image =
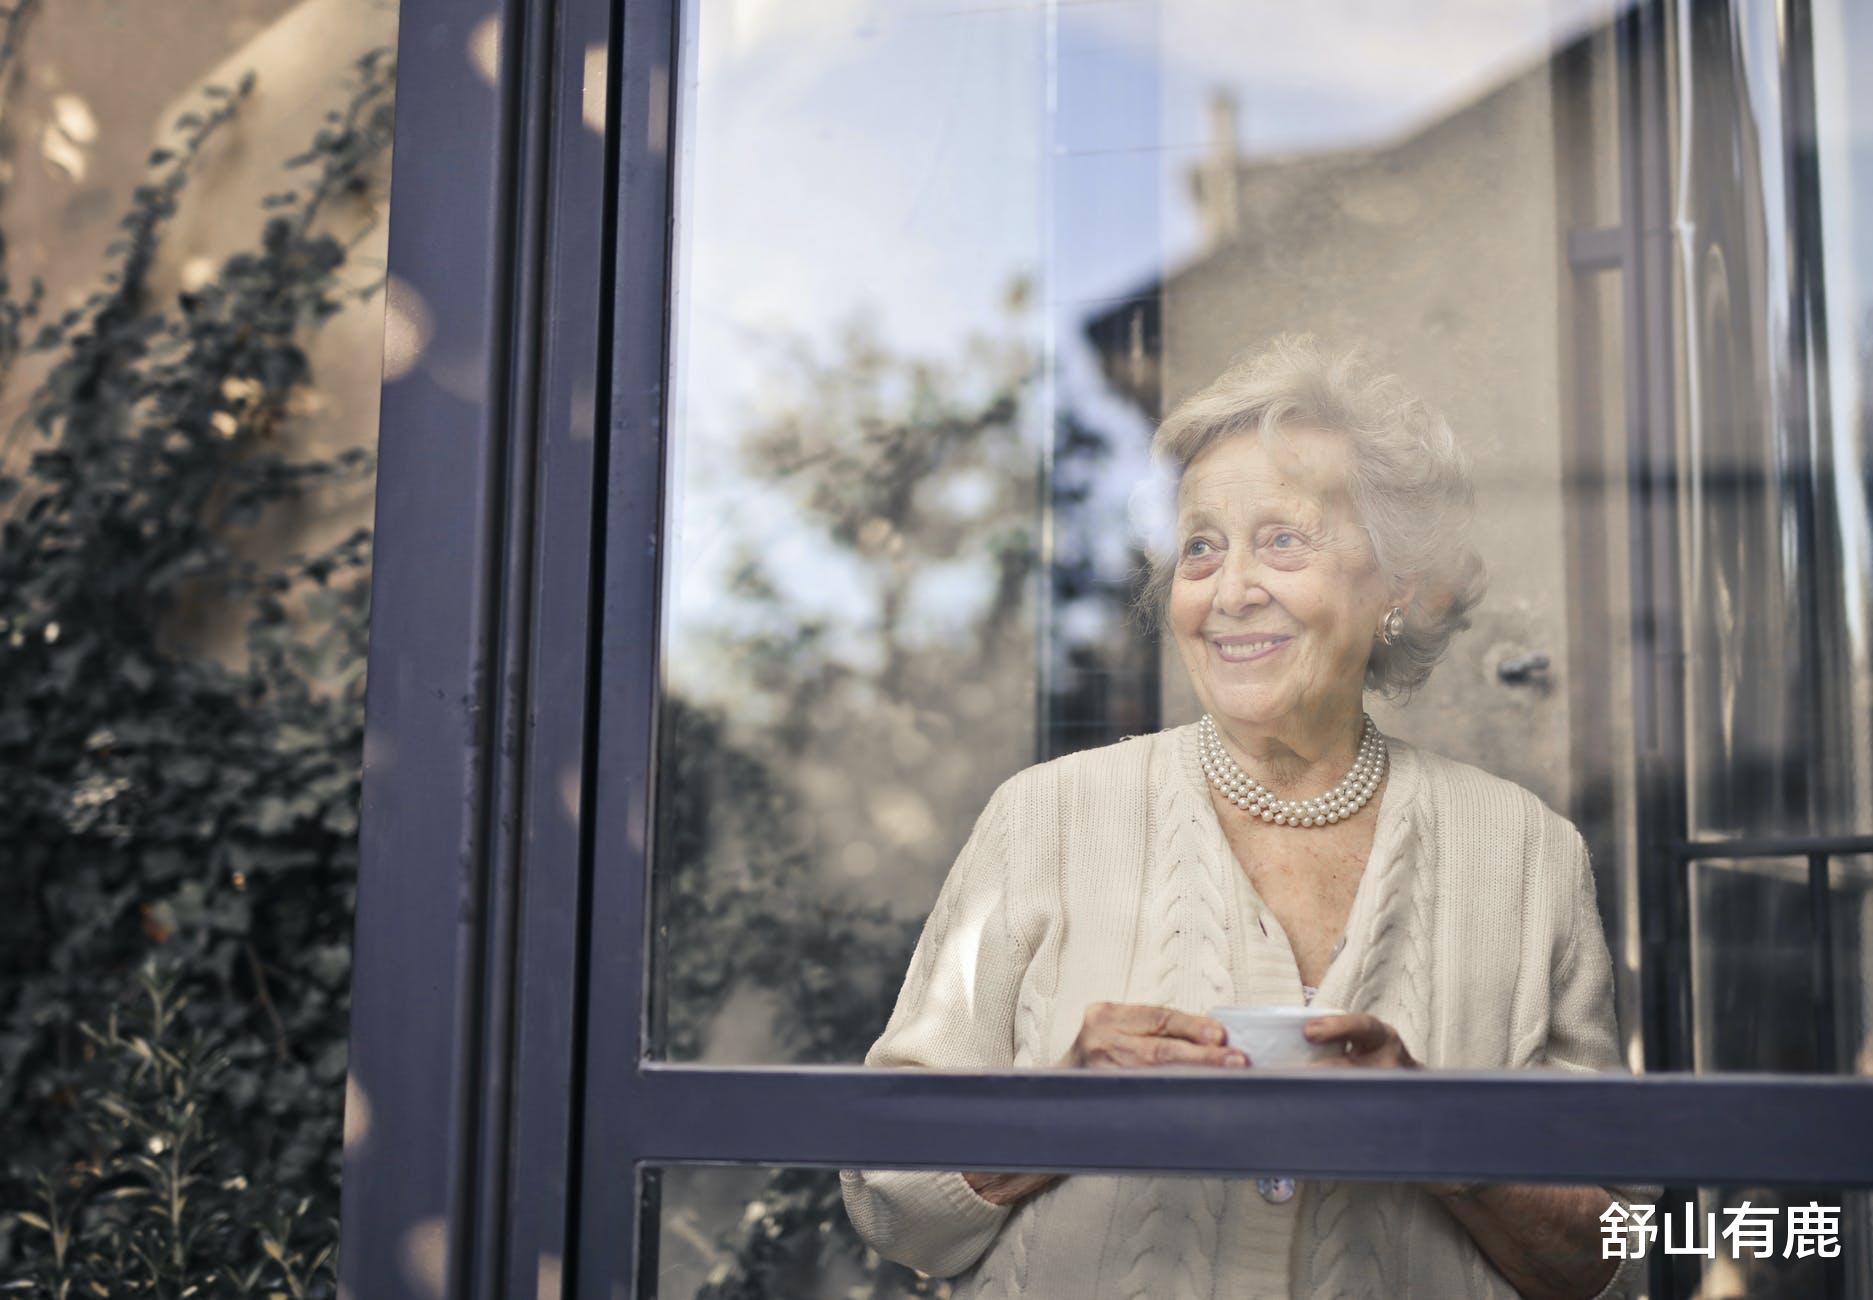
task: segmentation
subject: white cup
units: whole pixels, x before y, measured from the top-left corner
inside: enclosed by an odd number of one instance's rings
[[[1306,1039],[1302,1030],[1308,1022],[1321,1017],[1346,1014],[1336,1008],[1317,1006],[1234,1006],[1214,1008],[1207,1014],[1225,1027],[1228,1045],[1246,1053],[1250,1066],[1257,1068],[1279,1068],[1304,1066],[1332,1059],[1344,1053],[1344,1045],[1338,1042],[1316,1044]]]

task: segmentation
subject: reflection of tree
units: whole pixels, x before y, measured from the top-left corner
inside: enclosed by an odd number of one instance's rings
[[[862,1053],[889,1013],[897,976],[915,939],[915,926],[880,908],[817,897],[812,879],[816,848],[800,801],[771,766],[728,740],[722,714],[672,699],[666,707],[663,772],[659,800],[659,920],[673,940],[662,955],[665,1052],[676,1060],[700,1056],[712,1019],[737,988],[763,989],[774,995],[775,1035],[789,1059],[805,1063],[845,1062]]]
[[[1053,605],[1049,620],[1048,724],[1044,738],[1048,756],[1072,752],[1155,730],[1160,723],[1156,636],[1132,614],[1147,573],[1145,556],[1131,539],[1121,548],[1110,545],[1113,520],[1095,492],[1099,479],[1112,473],[1114,439],[1066,405],[1057,416],[1049,497],[1055,539],[1049,569]]]
[[[891,355],[854,325],[830,362],[799,350],[794,357],[791,398],[741,441],[748,475],[784,491],[796,511],[797,524],[857,563],[870,608],[866,632],[878,656],[865,693],[878,700],[900,699],[922,676],[954,674],[961,651],[976,671],[1013,647],[1035,550],[1030,528],[1035,513],[1036,453],[1021,431],[1030,366],[1017,348],[974,339],[956,371]],[[954,624],[921,632],[907,625],[907,609],[920,581],[936,567],[971,566],[987,579],[983,599],[953,601],[943,612]],[[754,537],[749,542],[735,581],[744,600],[780,614],[788,597]],[[826,667],[844,666],[838,648],[819,644],[812,655]]]
[[[854,325],[827,358],[795,350],[763,414],[736,440],[740,475],[769,504],[737,520],[705,522],[737,532],[722,590],[673,644],[674,685],[664,711],[658,829],[665,1041],[672,1059],[736,1055],[721,1044],[754,1021],[770,1046],[755,1055],[804,1062],[857,1062],[885,1022],[926,908],[981,806],[1001,777],[1032,760],[1036,716],[1033,597],[1039,459],[1031,432],[1031,362],[1009,344],[973,340],[952,367],[896,356]],[[875,1295],[926,1292],[907,1270],[873,1261],[850,1227],[831,1171],[776,1171],[705,1289],[711,1297],[798,1296],[864,1285]],[[827,563],[803,575],[777,556],[803,540]]]
[[[774,1038],[791,1060],[846,1063],[861,1055],[886,1019],[918,928],[915,921],[892,917],[885,909],[824,897],[813,882],[816,850],[800,800],[769,765],[728,741],[723,717],[673,699],[666,705],[663,778],[659,801],[659,922],[671,939],[661,959],[667,1052],[676,1059],[698,1056],[714,1016],[739,989],[767,990]],[[875,1268],[876,1295],[922,1293],[914,1275],[892,1264],[866,1266],[866,1250],[845,1216],[836,1172],[784,1169],[775,1171],[755,1198],[759,1216],[742,1222],[702,1293],[713,1298],[803,1296],[823,1291],[820,1279],[837,1272],[856,1278]]]
[[[1136,553],[1111,545],[1109,504],[1097,500],[1097,477],[1111,472],[1109,436],[1072,412],[1048,412],[1034,358],[1011,341],[971,338],[950,363],[897,355],[857,322],[826,352],[794,345],[763,383],[764,404],[733,438],[736,507],[709,514],[701,496],[685,498],[684,535],[709,539],[726,559],[717,575],[689,576],[680,595],[662,732],[658,824],[663,1040],[669,1058],[855,1063],[884,1026],[923,918],[959,846],[997,782],[1037,758],[1037,728],[1072,749],[1152,726],[1155,680],[1148,647],[1123,626]],[[703,1292],[710,1298],[947,1292],[947,1288],[875,1259],[850,1228],[832,1172],[781,1169],[755,1198]],[[1046,589],[1038,583],[1042,528],[1051,528]],[[1021,312],[1027,289],[1017,284],[1008,303]]]
[[[1035,714],[1033,585],[1038,457],[1029,432],[1031,366],[1014,346],[976,340],[950,368],[894,356],[855,326],[827,359],[799,350],[767,389],[769,405],[735,442],[738,470],[751,502],[733,519],[704,518],[727,559],[710,600],[677,629],[671,659],[675,693],[696,706],[730,702],[736,744],[787,775],[790,796],[813,829],[820,890],[836,879],[905,916],[921,915],[973,819],[1000,777],[1032,760]],[[711,870],[725,870],[746,851],[719,840]]]

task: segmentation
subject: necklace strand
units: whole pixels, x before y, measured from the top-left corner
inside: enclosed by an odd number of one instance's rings
[[[1311,827],[1331,825],[1351,817],[1370,800],[1385,772],[1389,757],[1386,741],[1368,714],[1363,716],[1362,736],[1353,768],[1332,789],[1312,799],[1293,801],[1279,798],[1241,768],[1225,748],[1212,717],[1206,714],[1199,723],[1199,748],[1202,767],[1208,780],[1224,797],[1244,811],[1272,824]]]

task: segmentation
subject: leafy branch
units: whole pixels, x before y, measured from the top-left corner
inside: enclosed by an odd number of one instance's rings
[[[178,202],[216,141],[249,101],[254,81],[207,89],[136,188],[95,293],[39,328],[29,345],[50,360],[25,409],[34,451],[26,472],[0,482],[0,677],[0,846],[0,1109],[8,1123],[0,1212],[0,1274],[29,1295],[332,1295],[371,556],[368,531],[263,569],[245,542],[248,529],[335,486],[368,485],[374,465],[365,451],[299,459],[293,434],[320,404],[305,341],[358,295],[340,281],[350,247],[326,229],[334,199],[365,187],[390,142],[394,65],[381,50],[358,62],[353,90],[288,167],[305,182],[265,203],[257,245],[225,260],[207,282],[163,302],[150,281]],[[215,603],[243,613],[245,659],[226,664],[175,635],[176,616]],[[110,1008],[129,985],[135,1012]]]

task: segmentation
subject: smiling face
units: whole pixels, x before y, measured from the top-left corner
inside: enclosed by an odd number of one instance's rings
[[[1178,498],[1178,554],[1169,600],[1169,624],[1197,695],[1207,711],[1232,730],[1298,737],[1319,729],[1335,729],[1359,712],[1372,641],[1393,601],[1346,489],[1352,450],[1342,435],[1296,428],[1268,440],[1252,434],[1225,438],[1195,458],[1183,475]]]

